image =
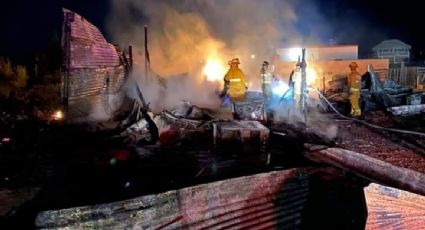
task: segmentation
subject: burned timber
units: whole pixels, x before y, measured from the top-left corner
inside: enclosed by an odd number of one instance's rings
[[[111,108],[111,98],[121,94],[122,87],[132,74],[134,66],[131,46],[126,54],[107,42],[98,29],[78,14],[64,9],[64,17],[62,46],[64,55],[61,90],[66,120],[47,139],[52,140],[53,151],[64,152],[62,162],[51,182],[20,209],[10,212],[11,219],[22,217],[33,222],[36,228],[49,229],[105,228],[110,229],[134,228],[141,229],[244,229],[282,228],[299,229],[383,229],[394,226],[409,228],[424,223],[425,197],[425,161],[424,154],[425,134],[417,131],[400,130],[395,126],[382,128],[383,121],[373,122],[377,119],[387,118],[388,123],[424,112],[420,94],[394,83],[382,83],[380,78],[386,74],[388,62],[374,59],[356,60],[362,71],[362,110],[368,112],[362,119],[350,117],[346,106],[351,96],[347,96],[347,78],[327,78],[323,75],[323,88],[310,86],[308,80],[306,50],[302,49],[296,63],[276,62],[277,70],[284,71],[287,65],[294,69],[289,80],[289,89],[274,99],[271,91],[265,90],[274,79],[268,69],[269,62],[264,62],[261,71],[263,92],[247,91],[237,57],[229,61],[231,75],[224,76],[224,91],[215,95],[223,101],[223,105],[215,109],[199,107],[186,100],[176,104],[173,109],[152,113],[141,86],[136,82],[131,85],[137,93],[135,98],[125,98],[122,108]],[[168,80],[153,73],[148,64],[149,59],[145,52],[145,77],[150,77],[166,89]],[[336,70],[338,65],[348,66],[352,61],[321,62],[322,67]],[[100,122],[96,121],[93,114],[100,111],[113,118]],[[82,131],[76,123],[89,122],[92,132]],[[316,92],[319,103],[312,106],[309,95]],[[88,144],[91,148],[80,150],[75,144]],[[272,104],[272,99],[285,109],[278,111]],[[286,119],[293,113],[295,119]],[[328,135],[334,129],[337,135]]]

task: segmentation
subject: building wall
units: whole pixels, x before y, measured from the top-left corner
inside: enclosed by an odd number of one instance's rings
[[[373,50],[373,56],[376,58],[389,59],[390,63],[396,63],[409,62],[410,58],[410,52],[411,46],[399,40],[395,39],[390,39],[392,40],[386,40],[373,47],[372,52]]]
[[[112,67],[91,69],[91,68],[74,69],[64,74],[68,74],[68,89],[64,89],[68,91],[68,113],[67,115],[70,120],[77,120],[85,116],[88,116],[96,110],[100,110],[106,114],[111,112],[109,106],[111,106],[108,98],[117,93],[122,85],[124,84],[125,76],[125,68],[122,66],[118,67]]]
[[[125,58],[115,46],[107,42],[100,30],[95,26],[78,14],[67,9],[63,9],[64,16],[62,36],[63,63],[62,70],[62,90],[61,92],[67,114],[66,117],[68,121],[80,120],[84,117],[90,118],[90,114],[97,112],[105,114],[111,112],[109,98],[116,94],[124,82],[126,74]]]
[[[374,56],[378,58],[387,59],[391,60],[390,61],[390,63],[394,63],[409,62],[410,58],[410,53],[409,49],[405,48],[401,48],[393,47],[395,48],[390,48],[380,49],[374,52]]]

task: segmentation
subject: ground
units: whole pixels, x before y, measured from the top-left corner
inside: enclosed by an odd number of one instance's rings
[[[425,158],[424,156],[417,147],[412,147],[410,143],[403,139],[402,135],[395,134],[383,133],[380,131],[376,131],[351,121],[345,120],[340,120],[338,123],[338,137],[337,144],[343,148],[367,155],[374,158],[387,162],[400,167],[409,169],[423,173],[425,173]]]
[[[303,136],[288,130],[287,135],[272,134],[270,142],[271,161],[268,165],[268,154],[238,154],[238,149],[213,148],[209,142],[213,137],[195,134],[196,140],[183,141],[178,147],[161,148],[150,146],[142,148],[106,139],[112,134],[107,132],[92,133],[85,131],[83,126],[71,126],[58,124],[24,123],[17,126],[21,135],[15,139],[19,144],[10,149],[2,148],[0,153],[0,223],[13,223],[22,222],[32,227],[34,216],[40,211],[109,202],[186,187],[198,184],[278,169],[310,165],[297,154],[302,150],[304,140],[321,141],[320,137],[312,136]],[[412,141],[396,134],[383,133],[345,119],[333,119],[328,122],[339,125],[335,145],[351,150],[406,168],[425,173],[425,159],[417,146],[412,145]],[[285,126],[281,126],[283,132]]]

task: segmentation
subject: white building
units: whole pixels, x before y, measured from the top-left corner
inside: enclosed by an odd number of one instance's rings
[[[389,59],[389,62],[395,64],[405,62],[409,62],[410,58],[410,52],[411,46],[399,40],[395,39],[390,39],[392,40],[387,40],[383,41],[377,45],[372,48],[374,58],[387,59]]]
[[[309,46],[305,47],[306,49],[306,60],[321,61],[344,60],[353,60],[358,59],[358,45],[328,45],[326,46]],[[296,61],[301,54],[301,48],[282,48],[277,50],[277,54],[279,57],[280,61]]]

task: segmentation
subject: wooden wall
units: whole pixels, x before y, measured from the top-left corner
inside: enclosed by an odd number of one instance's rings
[[[411,87],[417,89],[422,90],[424,89],[425,79],[425,68],[421,67],[413,66],[406,67],[404,66],[400,66],[402,67],[390,68],[388,74],[388,79],[393,81],[399,84]]]

